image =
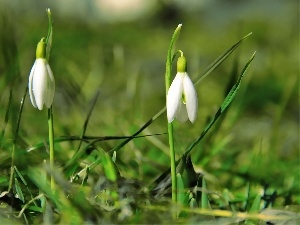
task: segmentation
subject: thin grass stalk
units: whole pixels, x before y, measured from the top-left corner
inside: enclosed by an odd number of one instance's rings
[[[19,129],[21,118],[22,113],[24,104],[24,101],[26,97],[28,91],[28,87],[26,87],[25,92],[21,101],[20,108],[18,115],[17,124],[16,123],[16,128],[14,136],[12,151],[12,158],[11,165],[10,178],[9,183],[8,192],[10,192],[13,185],[13,180],[15,167],[14,165],[15,159],[15,155],[16,143],[18,135]]]

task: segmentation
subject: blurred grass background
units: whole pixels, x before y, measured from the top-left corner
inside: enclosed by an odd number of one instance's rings
[[[225,0],[221,1],[139,0],[116,1],[98,0],[82,1],[78,0],[20,1],[0,0],[0,122],[4,121],[10,88],[13,92],[12,117],[6,132],[7,146],[11,143],[11,139],[20,102],[27,84],[30,70],[35,58],[35,48],[41,37],[46,36],[48,23],[45,8],[51,8],[54,21],[53,46],[50,60],[50,64],[56,80],[56,89],[54,104],[55,135],[80,135],[93,96],[99,89],[99,97],[88,126],[87,135],[101,136],[112,135],[130,135],[165,105],[164,75],[167,50],[172,33],[179,23],[184,24],[176,47],[183,51],[188,61],[188,71],[192,79],[200,74],[214,60],[233,44],[249,33],[253,32],[250,38],[226,61],[197,87],[199,100],[198,118],[194,125],[175,123],[175,137],[178,156],[184,152],[184,148],[203,130],[208,118],[214,115],[225,96],[232,74],[238,73],[253,53],[257,51],[256,57],[248,72],[237,98],[230,108],[222,125],[216,128],[213,136],[207,137],[202,144],[194,150],[192,159],[197,170],[207,173],[210,180],[217,187],[222,183],[221,188],[234,186],[233,177],[218,172],[231,171],[233,175],[248,172],[251,179],[261,184],[269,184],[281,189],[286,194],[292,189],[299,194],[299,4],[297,0],[282,1],[278,0],[257,0],[247,1]],[[125,164],[120,167],[123,175],[150,181],[168,167],[168,148],[166,135],[135,140],[129,143],[118,155]],[[46,111],[40,112],[33,108],[27,96],[23,112],[20,130],[20,138],[25,148],[47,139]],[[22,151],[17,159],[17,166],[21,167],[27,164],[41,164],[43,158],[47,158],[46,154],[35,151],[28,153]],[[62,163],[72,156],[77,144],[57,144],[57,160]],[[164,115],[147,129],[147,133],[166,133],[166,119]],[[1,165],[9,165],[9,147],[4,146]],[[103,149],[110,150],[116,141],[109,141],[102,144]],[[291,202],[300,202],[299,196]]]

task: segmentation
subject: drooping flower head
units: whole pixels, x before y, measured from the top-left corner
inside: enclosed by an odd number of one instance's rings
[[[46,58],[46,49],[45,38],[42,38],[40,42],[38,43],[36,51],[36,59],[31,70],[29,77],[29,81],[28,86],[29,90],[29,94],[32,105],[42,111],[44,103],[48,109],[51,107],[53,101],[55,89],[55,83],[53,74],[48,62]]]
[[[176,118],[181,122],[185,122],[188,118],[193,124],[196,119],[198,107],[198,100],[196,91],[193,83],[187,73],[187,63],[185,58],[183,54],[178,58],[177,65],[177,73],[168,91],[167,96],[167,114],[168,122],[170,123]]]

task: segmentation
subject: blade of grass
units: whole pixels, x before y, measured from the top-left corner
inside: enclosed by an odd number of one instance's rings
[[[38,195],[40,196],[39,198],[43,196],[44,193],[47,197],[47,198],[51,199],[52,203],[60,210],[62,206],[62,202],[60,201],[63,199],[58,199],[57,197],[52,191],[50,187],[49,183],[45,183],[44,180],[42,173],[41,175],[41,170],[44,170],[40,168],[34,168],[30,167],[28,170],[28,173],[27,173],[30,179],[39,189],[42,194]]]
[[[207,192],[206,182],[203,176],[202,181],[202,186],[201,199],[201,203],[198,205],[200,205],[202,209],[210,209],[210,205]]]
[[[218,110],[215,115],[198,138],[191,143],[184,154],[186,154],[190,153],[195,146],[200,142],[210,129],[217,120],[227,108],[233,100],[236,95],[237,92],[240,87],[242,79],[244,76],[248,68],[252,62],[255,56],[255,51],[245,66],[237,81],[228,94]]]
[[[180,173],[177,173],[177,189],[178,203],[184,205],[185,200],[186,196],[184,184],[182,177]]]
[[[259,195],[258,193],[255,197],[255,198],[253,202],[249,211],[250,214],[254,213],[258,213],[260,209],[261,197],[260,193]],[[245,221],[245,224],[257,224],[258,220],[252,219],[250,220]]]
[[[27,186],[27,182],[26,181],[20,172],[15,165],[15,168],[14,168],[18,176],[21,180],[23,183],[23,184]]]
[[[131,138],[132,136],[89,136],[83,136],[82,138],[79,136],[62,136],[54,138],[54,143],[58,143],[74,141],[81,141],[90,144],[92,143],[89,141],[94,141],[93,144],[97,143],[98,142],[110,140],[115,140]],[[39,143],[27,149],[27,152],[32,152],[30,151],[37,150],[43,148],[45,148],[45,143],[49,145],[49,141],[43,142]],[[165,134],[166,133],[161,133],[157,134],[153,134],[145,135],[135,136],[132,138],[140,138],[149,136],[153,136]]]
[[[16,143],[18,136],[20,124],[22,112],[23,112],[23,108],[26,96],[28,91],[28,87],[26,86],[24,94],[22,99],[21,102],[19,111],[18,116],[16,127],[15,134],[14,132],[14,137],[12,149],[12,157],[11,168],[10,179],[9,183],[8,192],[10,192],[13,185],[14,167],[15,153]]]
[[[91,116],[93,110],[96,104],[99,94],[99,90],[98,89],[94,97],[93,98],[91,103],[90,106],[88,113],[83,125],[83,131],[82,129],[81,139],[83,138],[86,132],[87,126]],[[78,152],[82,144],[82,140],[80,140],[78,147],[76,152]]]
[[[116,170],[111,158],[105,151],[101,150],[100,151],[101,156],[102,160],[102,163],[106,177],[109,180],[113,182],[115,182],[117,179],[117,175]]]
[[[33,197],[32,192],[30,190],[25,179],[21,173],[17,168],[18,167],[14,166],[14,170],[19,178],[20,178],[22,182],[25,186],[28,192],[28,194],[29,192],[32,199]],[[37,205],[36,202],[35,203],[34,201],[35,205]]]
[[[17,178],[15,178],[15,183],[14,181],[15,189],[19,199],[24,203],[24,196],[21,188]]]
[[[249,213],[258,213],[260,209],[261,195],[259,194],[257,194],[255,198],[249,211]]]
[[[197,85],[212,72],[226,59],[229,55],[233,53],[236,48],[240,46],[251,34],[252,36],[252,32],[245,36],[239,41],[230,48],[224,53],[220,56],[212,63],[210,64],[203,74],[197,77],[194,82],[195,86]]]

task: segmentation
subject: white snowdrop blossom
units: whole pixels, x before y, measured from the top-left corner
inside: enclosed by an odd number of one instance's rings
[[[29,94],[32,105],[42,111],[44,103],[48,109],[51,107],[53,101],[55,89],[55,83],[53,74],[48,62],[45,58],[45,44],[43,38],[39,43],[37,47],[37,56],[30,73],[28,86],[29,90]]]
[[[197,116],[198,104],[197,92],[196,91],[192,81],[191,80],[186,71],[186,63],[185,58],[182,55],[178,60],[177,65],[177,73],[168,91],[167,96],[167,114],[168,122],[170,123],[176,118],[181,122],[185,122],[188,118],[193,124],[195,121]],[[182,56],[185,59],[182,60],[181,61]]]

